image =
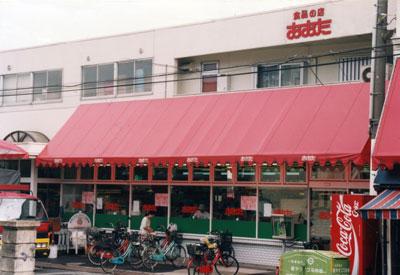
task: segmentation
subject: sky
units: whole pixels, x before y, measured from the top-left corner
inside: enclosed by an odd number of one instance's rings
[[[0,51],[12,49],[29,47],[60,42],[98,37],[178,25],[259,12],[278,9],[293,6],[303,5],[325,1],[323,0],[0,0]]]

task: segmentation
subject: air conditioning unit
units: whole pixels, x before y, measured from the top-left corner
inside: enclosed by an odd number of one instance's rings
[[[360,67],[360,79],[364,82],[370,82],[372,77],[372,70],[371,65],[365,65]],[[391,76],[393,65],[388,63],[387,62],[385,70],[386,76],[386,80],[389,80]]]
[[[179,68],[180,71],[185,72],[195,72],[197,68],[196,69],[196,64],[193,62],[188,62],[190,63],[185,63],[180,65]]]
[[[222,92],[229,91],[230,89],[230,76],[225,74],[219,74],[217,80],[217,91]]]

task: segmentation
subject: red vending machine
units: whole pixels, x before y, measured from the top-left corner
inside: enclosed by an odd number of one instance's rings
[[[374,269],[376,248],[378,236],[378,224],[376,220],[368,220],[362,219],[361,215],[357,210],[373,198],[373,196],[366,195],[332,194],[331,227],[331,250],[335,251],[350,258],[350,275],[365,275],[370,274]]]

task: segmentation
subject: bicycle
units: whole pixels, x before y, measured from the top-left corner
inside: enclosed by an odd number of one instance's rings
[[[133,233],[129,234],[125,237],[120,246],[111,250],[107,250],[103,251],[100,257],[100,263],[102,270],[106,273],[113,273],[118,266],[123,265],[128,260],[131,266],[136,269],[141,267],[143,263],[142,259],[142,255],[143,247],[139,241],[138,243],[138,232]]]
[[[213,231],[209,232],[209,240],[211,240],[210,237],[215,240],[213,241],[215,242],[219,242],[223,255],[229,255],[235,257],[235,251],[232,245],[233,241],[232,240],[233,234],[226,230],[227,231]]]
[[[159,244],[160,237],[154,237],[156,241],[150,245],[146,246],[144,250],[142,255],[143,265],[148,269],[152,271],[159,263],[168,261],[178,268],[186,266],[186,252],[185,248],[181,244],[182,236],[175,231],[170,232],[167,228],[165,238],[163,242]]]
[[[236,275],[239,270],[239,264],[235,257],[227,254],[223,254],[222,250],[220,249],[219,242],[214,243],[210,243],[207,238],[206,238],[203,244],[187,245],[188,253],[190,257],[187,265],[188,275],[207,274],[211,274],[215,270],[216,274],[232,275]]]

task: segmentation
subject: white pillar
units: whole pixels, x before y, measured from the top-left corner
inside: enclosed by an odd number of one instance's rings
[[[31,170],[30,185],[30,189],[31,193],[35,196],[37,196],[38,180],[38,169],[35,164],[35,160],[33,158],[31,161]]]

